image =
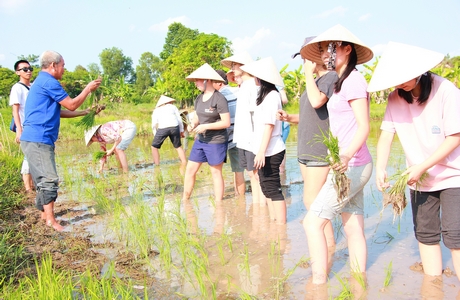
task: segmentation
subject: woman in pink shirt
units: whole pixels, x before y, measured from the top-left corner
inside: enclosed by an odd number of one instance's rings
[[[134,123],[129,120],[122,120],[118,121],[112,121],[102,125],[94,126],[85,133],[85,140],[87,147],[93,142],[99,142],[101,148],[106,154],[100,161],[100,167],[98,172],[101,173],[105,164],[107,157],[115,153],[118,162],[124,173],[128,173],[128,165],[125,152],[124,152],[132,141],[136,133],[136,127]],[[113,144],[112,148],[107,151],[106,144]]]
[[[408,180],[415,233],[425,274],[433,276],[442,276],[442,259],[440,243],[441,236],[446,247],[450,249],[455,270],[460,280],[460,207],[459,203],[460,191],[460,90],[449,81],[428,71],[443,60],[443,54],[404,44],[390,42],[383,54],[375,70],[368,89],[369,92],[387,89],[391,87],[397,88],[388,97],[388,102],[377,147],[376,182],[378,189],[382,191],[388,187],[386,168],[394,135],[397,134],[405,153],[407,169],[403,174],[408,174]],[[427,171],[428,177],[420,181],[420,176]]]
[[[356,37],[341,25],[336,25],[309,42],[300,52],[305,59],[321,64],[324,62],[322,56],[326,50],[330,57],[330,65],[338,74],[339,78],[334,87],[334,92],[327,103],[331,134],[337,138],[339,142],[341,163],[330,166],[335,170],[346,174],[350,181],[349,194],[339,202],[333,178],[333,171],[329,172],[327,179],[311,206],[304,220],[304,227],[307,236],[312,266],[312,284],[322,284],[326,283],[331,264],[329,260],[327,240],[323,228],[340,213],[348,244],[351,271],[359,273],[366,271],[367,252],[366,240],[364,234],[364,197],[363,190],[372,173],[372,159],[367,147],[366,142],[369,132],[369,104],[366,90],[367,84],[362,74],[355,69],[356,65],[369,61],[373,56],[372,50],[366,46]]]

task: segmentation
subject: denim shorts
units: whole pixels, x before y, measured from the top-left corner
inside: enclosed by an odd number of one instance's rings
[[[121,135],[122,140],[121,141],[117,146],[116,148],[124,151],[129,146],[136,134],[136,126],[135,124],[131,122],[128,122],[126,123],[130,125],[127,125]]]
[[[244,172],[244,168],[241,167],[239,161],[238,148],[234,147],[230,149],[229,148],[227,152],[230,160],[231,168],[232,172]]]
[[[326,181],[310,208],[311,211],[321,218],[332,220],[337,214],[344,212],[359,215],[364,215],[364,195],[363,190],[372,175],[373,164],[371,162],[365,165],[350,167],[348,169],[345,173],[351,181],[349,193],[348,197],[339,203],[338,200],[337,193],[333,179],[333,172],[331,168]]]
[[[226,161],[227,149],[227,143],[219,144],[211,144],[203,142],[202,143],[198,138],[194,143],[190,153],[189,160],[192,161],[202,163],[207,162],[211,166],[216,166]]]
[[[459,202],[460,192],[460,188],[450,188],[445,190],[430,192],[416,192],[410,189],[410,194],[414,227],[415,235],[416,239],[421,243],[429,245],[434,245],[439,243],[441,239],[441,234],[445,246],[450,249],[456,249],[460,248],[460,207]]]
[[[251,171],[255,170],[254,165],[255,154],[250,151],[243,149],[237,148],[238,150],[239,161],[240,167],[247,170],[247,171]]]
[[[56,201],[58,195],[59,181],[56,168],[54,146],[46,144],[40,143],[21,141],[21,148],[25,155],[29,163],[30,172],[36,187],[36,206],[40,211],[44,211],[43,206],[55,201]]]
[[[156,133],[152,143],[152,147],[159,149],[160,149],[165,139],[169,137],[175,149],[181,147],[181,141],[180,130],[179,126],[174,126],[176,127],[172,127],[162,128],[158,129]]]

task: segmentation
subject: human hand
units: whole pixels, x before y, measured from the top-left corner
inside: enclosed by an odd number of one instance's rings
[[[254,159],[254,165],[255,169],[261,169],[265,164],[265,154],[261,152],[258,152]]]
[[[181,138],[184,138],[185,136],[184,132],[181,132],[180,135]]]
[[[99,77],[98,78],[94,80],[89,83],[88,83],[87,87],[90,91],[91,92],[92,92],[97,89],[100,85],[102,81],[102,79],[103,78]]]
[[[22,128],[18,128],[17,126],[16,131],[15,142],[18,144],[20,144],[20,138],[22,134]]]
[[[305,74],[311,74],[315,73],[316,67],[316,63],[306,59],[304,61],[304,66],[303,64]]]
[[[279,109],[276,114],[276,119],[282,121],[288,121],[288,117],[289,115],[284,111],[285,110]]]
[[[418,165],[414,165],[410,167],[400,175],[404,175],[408,174],[407,184],[410,186],[415,186],[419,181],[423,173],[426,172],[426,168],[425,170],[419,163]]]
[[[387,181],[387,174],[386,170],[382,169],[377,169],[376,172],[376,185],[379,191],[381,191],[381,192],[390,187],[390,185]]]
[[[346,172],[348,168],[348,164],[351,158],[350,156],[340,154],[339,157],[340,157],[340,161],[339,163],[335,163],[331,166],[334,170],[339,172],[342,173]]]
[[[193,129],[194,132],[198,134],[202,134],[205,133],[206,129],[206,124],[201,124],[197,126]]]

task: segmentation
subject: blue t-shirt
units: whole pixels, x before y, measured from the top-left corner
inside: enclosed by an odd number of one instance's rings
[[[60,122],[60,115],[61,105],[58,103],[68,97],[68,95],[59,82],[50,74],[46,72],[40,71],[31,88],[28,95],[25,107],[25,118],[23,126],[23,132],[20,139],[22,141],[35,142],[53,145],[58,137]]]

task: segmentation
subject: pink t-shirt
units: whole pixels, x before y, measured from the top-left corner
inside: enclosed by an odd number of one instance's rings
[[[432,73],[433,80],[431,94],[423,106],[416,103],[409,104],[394,91],[389,96],[385,115],[380,129],[397,134],[405,153],[407,166],[420,164],[435,152],[443,142],[446,136],[452,135],[460,132],[460,91],[449,81]],[[448,188],[460,187],[460,147],[458,147],[442,161],[428,170],[429,175],[418,190],[423,191],[436,191]]]
[[[367,83],[363,75],[359,72],[355,70],[346,78],[342,84],[341,91],[332,95],[327,104],[329,115],[330,129],[332,134],[338,138],[340,148],[344,149],[348,147],[353,139],[358,127],[354,114],[354,113],[349,101],[362,98],[368,99],[367,88]],[[365,142],[360,149],[354,155],[349,162],[348,166],[362,166],[372,161],[372,158]]]

